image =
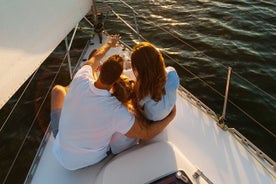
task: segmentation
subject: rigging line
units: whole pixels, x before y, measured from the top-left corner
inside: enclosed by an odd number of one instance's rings
[[[223,98],[224,98],[224,95],[210,85],[205,81],[195,74],[185,67],[183,66],[173,58],[167,54],[165,52],[164,56],[165,55],[172,60],[182,68],[192,75],[197,78],[206,85],[210,88],[220,96]],[[233,100],[228,99],[228,103],[229,102],[239,110],[250,119],[256,123],[266,131],[274,137],[276,137],[274,133],[272,132],[258,121],[248,113],[232,101]]]
[[[88,24],[92,27],[94,27],[94,26],[89,20],[86,16],[84,18]]]
[[[177,64],[182,68],[188,72],[192,75],[196,77],[202,82],[214,91],[219,95],[222,97],[224,97],[224,95],[222,94],[217,90],[210,85],[205,81],[195,74],[183,66],[174,59],[167,54],[165,52],[165,55],[175,62]],[[269,133],[273,136],[275,137],[275,134],[270,131],[264,126],[255,119],[250,115],[246,112],[240,108],[240,107],[230,100],[228,100],[229,102],[237,108],[249,118],[253,121],[255,122]],[[146,41],[148,41],[148,40],[144,38],[141,34],[137,33],[128,23],[127,26],[131,28],[137,35]],[[248,81],[250,83],[257,88],[259,88],[253,84],[252,83]],[[210,58],[211,60],[213,59],[206,55],[206,57]],[[122,18],[119,19],[124,22],[126,22],[122,20]],[[116,13],[113,11],[112,9],[113,13]],[[196,49],[196,50],[200,52],[200,51]],[[223,64],[222,66],[224,66],[226,68]],[[184,40],[183,42],[185,43]],[[204,52],[203,54],[205,55]],[[178,37],[177,39],[179,39]],[[242,76],[241,78],[243,78]],[[245,78],[244,80],[246,80]]]
[[[216,59],[212,58],[201,51],[194,47],[188,43],[186,42],[182,39],[176,36],[164,28],[156,24],[152,21],[151,21],[147,18],[144,16],[139,14],[135,11],[133,7],[132,7],[122,0],[118,0],[121,2],[131,9],[134,13],[142,18],[147,22],[155,27],[157,27],[168,34],[182,43],[195,50],[196,51],[200,52],[202,54],[206,57],[211,60],[215,60]],[[263,93],[271,98],[271,99],[276,100],[276,97],[274,97],[270,94],[254,84],[247,79],[243,77],[239,74],[234,71],[232,73],[234,74],[254,87]],[[140,35],[141,34],[137,33],[130,25],[131,28],[136,34]],[[223,65],[223,64],[218,62],[221,65],[226,69],[229,68]],[[121,17],[120,19],[129,26]],[[112,10],[113,13],[116,13],[114,12],[116,11]],[[142,38],[145,40],[143,37]]]
[[[230,100],[228,100],[228,101],[243,113],[252,120],[260,126],[275,138],[276,138],[276,135],[263,125],[255,119],[249,114],[246,112],[240,107]]]
[[[138,15],[138,14],[133,7],[132,7],[124,1],[122,0],[118,0],[121,2],[126,6],[133,11],[134,14]]]
[[[73,33],[71,37],[71,39],[68,46],[68,50],[66,51],[70,51],[72,44],[76,34],[78,26],[79,26],[79,22],[75,27]]]
[[[22,142],[10,167],[9,168],[8,173],[7,173],[3,182],[4,183],[6,183],[7,180],[9,175],[10,175],[11,170],[12,170],[17,159],[27,139],[28,135],[29,135],[34,124],[36,119],[37,119],[38,116],[40,111],[41,111],[42,107],[44,104],[50,91],[52,88],[54,83],[57,78],[57,77],[61,70],[63,64],[64,64],[67,54],[65,54],[65,55],[62,62],[61,63],[57,72],[49,87],[47,92],[43,100],[43,101],[40,106],[37,113],[36,114],[27,132]]]
[[[202,82],[207,85],[207,86],[213,90],[221,96],[223,97],[223,95],[221,93],[211,86],[206,82],[198,76],[183,66],[174,59],[167,54],[165,52],[164,54],[171,59],[182,68],[192,75],[196,77]],[[121,18],[120,15],[118,15],[113,9],[112,11],[122,22],[126,24],[126,26],[130,28],[133,31],[141,38],[145,41],[150,42],[140,34],[136,32],[134,28]],[[196,48],[193,49],[197,50]],[[186,44],[185,41],[184,43]],[[192,45],[191,47],[193,48]]]
[[[140,34],[136,32],[134,28],[121,18],[120,15],[119,15],[115,12],[112,10],[112,11],[122,22],[126,24],[127,28],[128,27],[133,31],[141,38],[145,41],[149,42],[150,41],[145,38]],[[182,66],[182,65],[177,62],[167,54],[165,53],[164,53],[166,56],[170,58],[181,67],[192,75],[198,78],[202,81],[202,82],[206,83],[201,79],[200,78],[200,77],[197,76],[186,68]],[[128,47],[130,48],[129,45]]]
[[[192,75],[196,77],[202,82],[215,92],[222,97],[224,97],[225,96],[211,86],[205,81],[195,74],[183,66],[174,59],[167,54],[165,52],[165,55],[171,59],[182,68],[188,72]],[[255,122],[268,132],[270,134],[275,137],[275,134],[270,131],[264,126],[250,115],[246,112],[240,108],[240,107],[230,100],[228,100],[229,102],[237,108],[243,113],[250,119]],[[256,88],[262,91],[272,98],[273,100],[274,98],[272,96],[256,86],[252,83],[250,82],[246,79],[242,77],[238,74],[234,72],[232,73],[234,73],[238,76],[244,80],[245,80]],[[127,24],[127,26],[131,28],[137,35],[146,41],[148,41],[148,40],[144,38],[141,34],[138,33],[128,24],[117,14],[117,17],[120,17],[120,20]],[[174,37],[187,45],[190,45],[188,44],[179,38],[172,35]],[[213,58],[212,58],[207,55],[203,53],[201,53],[210,59],[213,60]],[[164,30],[170,34],[172,34],[171,33],[160,27],[160,29]],[[191,47],[200,52],[202,51],[200,51],[192,46]],[[114,14],[116,14],[115,11],[112,10]],[[226,68],[223,64],[222,66]]]
[[[179,63],[173,58],[166,53],[164,53],[166,56],[172,60],[182,68],[195,77],[196,77],[202,82],[214,91],[223,98],[225,96],[213,87],[210,85],[205,81],[195,74],[185,67],[183,66]],[[270,134],[275,137],[275,134],[274,134],[264,126],[251,116],[246,112],[240,108],[240,107],[230,100],[228,100],[229,102],[242,112],[253,121],[255,122]],[[146,41],[148,41],[148,40],[144,38],[141,34],[139,34],[135,31],[133,31]],[[129,26],[134,30],[128,23],[127,26]],[[120,17],[118,14],[117,17]],[[209,57],[208,55],[207,57]]]
[[[228,100],[228,101],[243,113],[253,121],[263,128],[265,130],[270,134],[275,137],[275,134],[270,131],[264,126],[241,108],[233,102],[230,100]],[[222,97],[225,97],[221,93],[211,86],[205,81],[195,74],[190,71],[186,68],[179,64],[176,60],[171,58],[171,57],[166,54],[165,55],[170,58],[182,68],[184,69],[192,75],[196,77],[202,82],[218,94]],[[204,55],[208,58],[212,60],[214,59],[210,57],[184,41],[181,39],[177,37],[176,37],[171,33],[165,29],[159,26],[160,29],[168,33],[175,38],[181,42],[187,45],[197,51],[198,51]],[[246,79],[235,72],[232,73],[236,74],[239,77],[247,82],[264,93],[269,96],[273,99],[275,99],[274,97],[269,94],[252,83]],[[116,14],[119,19],[123,22],[140,37],[146,41],[148,41],[142,35],[138,33],[125,21],[113,10],[112,10],[114,14]],[[224,68],[228,68],[222,64],[221,64]]]
[[[199,79],[200,81],[204,83],[210,88],[222,97],[224,96],[221,93],[211,86],[206,82],[198,76],[189,70],[185,67],[183,66],[174,59],[168,55],[169,54],[163,53],[172,60],[182,68],[192,75]],[[145,41],[150,42],[140,34],[136,32],[134,28],[130,25],[113,10],[112,11],[122,22],[126,24],[126,26],[130,28],[133,31],[141,38]],[[128,47],[130,48],[129,45]]]
[[[164,53],[164,55],[171,59],[173,61],[179,66],[183,69],[185,70],[193,76],[200,80],[203,83],[215,92],[220,96],[223,98],[224,98],[224,95],[217,90],[215,88],[208,84],[208,82],[207,82],[202,79],[197,75],[190,71],[190,70],[183,66],[173,58],[166,53]],[[275,137],[275,134],[272,132],[258,121],[248,113],[245,111],[231,100],[229,99],[228,101],[234,106],[238,109],[245,115],[250,119],[256,123],[266,131],[274,137]]]
[[[267,95],[268,96],[272,99],[276,101],[276,97],[273,96],[265,91],[254,84],[248,80],[244,78],[239,74],[235,72],[232,72],[240,78],[242,78],[242,79],[250,84],[260,91]]]
[[[211,60],[216,61],[214,58],[212,58],[201,51],[194,47],[188,43],[187,43],[182,39],[176,36],[164,28],[163,28],[160,26],[151,21],[145,17],[140,15],[138,15],[144,19],[150,24],[156,27],[157,27],[163,31],[167,33],[171,36],[176,39],[182,43],[199,52],[206,57]],[[254,87],[269,97],[274,100],[276,100],[276,97],[273,96],[259,87],[254,84],[247,79],[242,76],[236,72],[232,71],[234,72],[231,72],[240,78]],[[221,63],[218,63],[222,66],[226,69],[227,69],[227,67]]]
[[[192,75],[199,79],[202,82],[218,94],[223,97],[224,97],[221,93],[211,86],[206,82],[198,76],[183,66],[174,59],[167,54],[165,52],[164,54],[171,59],[182,68]],[[120,15],[118,15],[113,9],[112,11],[122,22],[126,24],[126,26],[130,28],[133,31],[141,38],[145,41],[150,42],[140,34],[136,32],[134,28],[121,18]],[[196,49],[195,47],[194,49]]]
[[[117,18],[121,20],[128,28],[129,26],[129,30],[130,29],[135,33],[141,37],[142,39],[147,40],[141,35],[129,24],[118,14],[112,9],[112,13],[117,16]]]
[[[224,95],[217,90],[215,88],[208,84],[209,83],[205,81],[197,75],[195,74],[191,71],[185,67],[183,66],[173,58],[167,54],[165,52],[164,55],[171,59],[173,61],[183,69],[185,70],[193,76],[200,80],[200,81],[210,88],[215,92],[222,97],[224,97]]]
[[[132,7],[124,1],[122,0],[118,0],[121,2],[126,6],[132,10],[133,12],[134,13],[142,18],[147,22],[155,26],[156,27],[157,27],[170,35],[181,42],[193,49],[199,52],[202,52],[200,51],[196,48],[186,42],[178,37],[177,37],[173,34],[168,31],[160,26],[156,25],[153,21],[151,21],[144,16],[143,15],[139,15],[134,9],[133,7]],[[213,59],[207,55],[203,53],[204,55],[210,59]],[[135,31],[136,34],[140,34],[138,33]],[[114,12],[116,11],[112,10],[114,14]],[[226,68],[228,67],[223,66]],[[123,22],[125,22],[124,20]],[[132,27],[131,29],[133,29]]]
[[[37,68],[36,70],[32,75],[32,76],[29,80],[29,81],[21,94],[11,110],[7,117],[2,125],[0,129],[0,133],[4,128],[4,127],[10,118],[13,113],[19,102],[22,98],[30,84],[34,78],[34,77],[36,74],[38,70]]]

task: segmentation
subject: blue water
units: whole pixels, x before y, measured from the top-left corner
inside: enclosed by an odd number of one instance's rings
[[[231,67],[232,71],[229,95],[229,102],[227,107],[226,120],[227,126],[236,128],[274,160],[276,160],[275,148],[276,144],[276,45],[276,1],[236,0],[225,0],[221,1],[207,0],[166,0],[160,1],[145,0],[139,1],[130,0],[125,1],[134,8],[138,13],[139,32],[143,37],[157,46],[163,53],[167,64],[175,67],[181,79],[181,84],[213,110],[220,116],[222,112],[227,72],[227,68]],[[0,162],[1,166],[0,181],[4,181],[5,176],[9,169],[23,140],[27,139],[15,163],[15,167],[11,171],[6,183],[22,183],[49,122],[49,95],[43,104],[43,97],[48,94],[48,87],[58,70],[64,56],[64,43],[61,43],[54,52],[43,64],[36,74],[32,82],[17,107],[0,133]],[[114,16],[110,14],[106,19],[105,26],[109,33],[118,33],[122,36],[122,40],[132,46],[140,40],[135,34],[130,32],[117,18],[114,23]],[[71,57],[75,64],[90,33],[87,29],[88,25],[82,20],[76,39],[72,46]],[[135,27],[131,11],[114,0],[109,2],[117,13]],[[1,126],[7,117],[10,110],[14,105],[23,89],[22,87],[0,112]],[[70,81],[66,64],[63,64],[60,72],[54,83],[67,85]],[[36,116],[37,111],[42,112]]]

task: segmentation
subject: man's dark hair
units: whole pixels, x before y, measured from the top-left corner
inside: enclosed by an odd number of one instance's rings
[[[123,69],[123,65],[124,61],[122,57],[118,55],[112,55],[105,61],[104,62],[101,68],[100,74],[99,77],[100,80],[103,84],[110,85],[112,84],[119,79],[121,74],[122,74]]]

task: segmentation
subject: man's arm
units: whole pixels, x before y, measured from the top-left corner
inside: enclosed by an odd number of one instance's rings
[[[106,43],[105,43],[98,49],[96,51],[89,59],[89,60],[84,63],[84,65],[89,65],[93,68],[92,69],[94,73],[97,69],[101,60],[111,47],[116,47],[120,38],[120,36],[118,35],[111,35]]]
[[[138,138],[144,140],[149,140],[156,136],[157,135],[172,121],[176,114],[176,108],[175,105],[171,112],[167,117],[162,120],[153,122],[153,123],[146,122],[145,120],[141,120],[136,118],[134,123],[130,130],[125,134],[127,137],[132,138]]]

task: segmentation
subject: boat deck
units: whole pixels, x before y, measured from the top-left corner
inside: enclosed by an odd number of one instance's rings
[[[193,183],[208,183],[201,177],[196,179],[192,176],[200,169],[204,177],[208,178],[209,182],[230,184],[237,183],[262,183],[271,184],[276,183],[275,174],[266,169],[257,158],[250,154],[245,148],[229,131],[225,131],[218,127],[215,120],[210,115],[197,105],[199,101],[195,102],[180,88],[178,93],[176,106],[177,110],[177,114],[175,118],[168,127],[151,141],[143,143],[116,156],[112,155],[96,165],[75,171],[69,171],[63,168],[57,161],[52,153],[53,141],[53,137],[49,135],[46,145],[36,169],[32,172],[33,176],[25,183],[34,183],[47,184],[64,183],[68,184],[83,183],[122,183],[133,184],[148,183],[162,176],[169,174],[178,170],[183,170],[188,176]],[[98,46],[96,36],[87,50],[88,52],[82,57],[87,58],[90,52]],[[127,60],[128,54],[126,49],[111,49],[108,54],[118,53],[123,54]]]

